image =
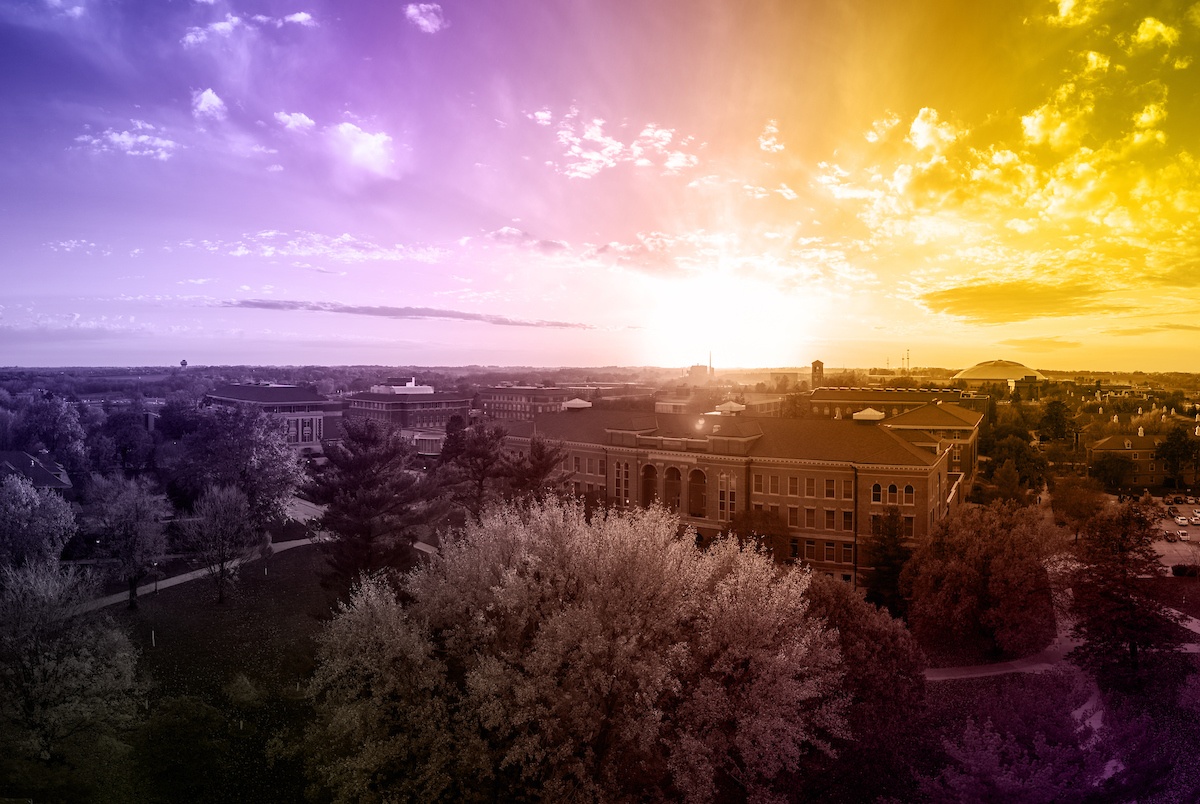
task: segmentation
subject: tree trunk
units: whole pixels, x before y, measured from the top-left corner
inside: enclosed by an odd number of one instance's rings
[[[127,578],[129,589],[129,595],[128,610],[138,610],[137,597],[137,577],[131,576]]]

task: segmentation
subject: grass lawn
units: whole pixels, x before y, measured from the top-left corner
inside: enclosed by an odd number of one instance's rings
[[[212,701],[220,699],[223,690],[242,674],[262,697],[298,697],[313,668],[316,648],[315,637],[329,614],[328,603],[317,576],[324,563],[316,547],[304,546],[243,566],[237,586],[223,604],[217,604],[214,586],[205,578],[139,597],[139,610],[131,612],[119,606],[109,610],[127,628],[141,653],[139,668],[154,683],[154,696],[193,695]]]

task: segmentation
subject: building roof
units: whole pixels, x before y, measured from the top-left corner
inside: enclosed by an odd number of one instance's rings
[[[894,416],[884,425],[889,427],[931,429],[944,428],[974,428],[982,421],[983,415],[954,404],[930,404]]]
[[[404,394],[360,392],[348,396],[347,399],[352,400],[374,401],[401,404],[409,404],[433,401],[461,401],[470,404],[473,398],[473,394],[448,393],[448,392],[424,394]]]
[[[14,474],[24,476],[36,489],[64,489],[71,488],[72,484],[60,479],[55,470],[62,471],[59,467],[48,460],[35,457],[27,453],[18,451],[0,451],[0,479]]]
[[[926,389],[867,387],[821,387],[812,391],[809,398],[814,402],[855,402],[889,404],[893,402],[906,403],[927,403],[942,399],[948,401],[961,399],[965,392],[956,388]]]
[[[935,464],[939,457],[921,449],[886,428],[874,424],[847,420],[734,417],[709,417],[686,414],[631,414],[627,411],[593,410],[538,415],[533,422],[512,422],[508,429],[511,436],[529,438],[534,432],[547,439],[606,446],[610,444],[608,433],[612,431],[635,432],[645,435],[706,440],[714,436],[718,438],[755,438],[747,457],[810,460],[843,463],[861,463],[919,467]]]
[[[279,404],[329,401],[326,397],[311,389],[294,386],[272,385],[225,385],[214,388],[207,396],[215,399],[266,404]]]
[[[980,363],[956,373],[952,379],[956,380],[987,381],[1005,382],[1009,380],[1022,380],[1030,375],[1039,381],[1047,378],[1039,372],[1014,361],[1002,360],[993,360]]]
[[[1166,438],[1162,435],[1123,435],[1119,434],[1106,437],[1093,444],[1091,448],[1095,450],[1124,450],[1126,441],[1130,442],[1129,449],[1152,450]]]

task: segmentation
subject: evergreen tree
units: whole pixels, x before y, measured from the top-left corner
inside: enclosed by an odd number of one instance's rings
[[[871,536],[861,545],[860,564],[864,568],[863,583],[866,601],[887,610],[893,617],[902,618],[906,615],[907,603],[900,589],[900,578],[904,567],[912,553],[904,531],[904,522],[897,506],[888,506],[877,525],[873,524]]]

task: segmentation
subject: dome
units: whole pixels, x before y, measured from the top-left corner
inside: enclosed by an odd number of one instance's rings
[[[1010,380],[1020,380],[1031,376],[1038,381],[1043,380],[1047,378],[1036,370],[1027,367],[1017,362],[1005,360],[995,360],[982,362],[955,374],[952,380],[964,380],[970,382],[1006,382]]]

